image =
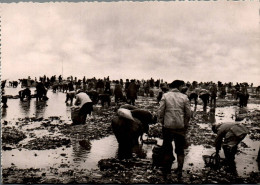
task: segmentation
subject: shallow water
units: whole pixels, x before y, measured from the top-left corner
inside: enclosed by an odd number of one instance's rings
[[[72,143],[71,147],[61,147],[56,149],[44,150],[30,150],[24,149],[20,150],[16,149],[2,152],[2,164],[3,168],[9,167],[13,165],[17,166],[19,168],[48,168],[53,167],[63,169],[71,169],[75,168],[90,169],[96,169],[98,168],[97,164],[99,160],[114,157],[117,155],[118,145],[115,138],[113,135],[97,140],[91,141],[91,150],[86,150],[79,145],[78,140],[72,139]],[[40,117],[47,118],[51,116],[57,116],[71,124],[70,115],[70,106],[65,104],[65,93],[60,92],[54,93],[49,89],[47,96],[50,98],[47,102],[36,102],[35,97],[29,102],[22,102],[18,99],[8,99],[8,108],[2,111],[2,120],[10,121],[26,117]],[[259,171],[256,159],[260,143],[259,141],[253,141],[247,136],[243,141],[249,148],[240,148],[241,152],[236,158],[238,174],[244,176],[250,172],[255,171]],[[209,155],[214,152],[214,148],[206,148],[202,146],[195,146],[193,145],[189,147],[185,160],[184,169],[198,170],[204,167],[204,162],[201,155]],[[219,123],[224,122],[235,122],[234,119],[235,112],[242,110],[236,106],[232,106],[230,107],[225,107],[217,108],[214,116],[205,118]],[[32,130],[36,128],[40,127],[41,122],[32,122],[34,123],[22,127],[22,130],[33,129],[29,132],[36,134],[38,138],[47,135],[51,135],[54,134],[46,130]],[[148,145],[144,144],[142,148],[143,152],[146,153],[146,158],[151,159],[152,157],[152,149],[154,145]],[[6,95],[17,95],[20,88],[6,88]],[[249,104],[245,111],[251,111],[255,109],[260,110],[260,106],[257,104]],[[203,128],[211,130],[211,124],[199,124]],[[202,106],[198,106],[196,111],[202,111]],[[159,139],[157,139],[159,145],[163,142]],[[177,167],[176,161],[172,168]],[[59,133],[55,131],[55,136],[59,135]],[[220,154],[223,158],[224,156],[221,150]],[[21,143],[29,141],[25,139]],[[247,119],[241,122],[246,123]],[[32,87],[32,94],[34,90]],[[15,120],[13,123],[15,126]]]
[[[52,90],[48,90],[47,95],[47,97],[50,99],[46,102],[42,101],[43,102],[37,102],[35,97],[30,100],[32,101],[28,101],[22,102],[18,99],[8,99],[7,103],[8,107],[5,112],[3,110],[2,115],[2,119],[9,121],[17,118],[30,117],[38,117],[36,118],[42,117],[47,118],[51,116],[60,116],[64,120],[70,120],[70,106],[66,105],[65,101],[66,99],[66,94],[61,92],[53,93]],[[22,89],[18,87],[19,88],[5,88],[6,94],[7,95],[14,95],[12,96],[18,95],[18,91]],[[35,88],[31,88],[32,95],[34,92]]]

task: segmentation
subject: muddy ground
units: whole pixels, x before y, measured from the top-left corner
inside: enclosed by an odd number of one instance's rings
[[[223,166],[217,170],[213,170],[209,167],[195,168],[195,163],[189,162],[188,167],[183,170],[183,177],[178,179],[172,168],[172,173],[165,180],[160,169],[152,168],[152,160],[147,158],[145,154],[141,155],[136,153],[132,159],[123,160],[119,160],[115,157],[101,159],[97,164],[98,168],[94,169],[90,169],[78,168],[70,164],[68,152],[66,154],[66,148],[71,147],[73,142],[81,142],[79,146],[88,151],[91,147],[91,141],[103,138],[113,134],[111,127],[111,120],[115,114],[115,106],[101,108],[95,108],[94,116],[87,119],[87,124],[72,126],[71,121],[62,119],[59,115],[46,118],[40,117],[27,117],[8,121],[2,120],[2,152],[16,150],[27,150],[33,152],[36,159],[38,156],[37,151],[46,150],[55,150],[60,149],[65,152],[60,154],[62,162],[54,167],[50,166],[41,168],[20,168],[13,162],[10,167],[2,167],[2,183],[86,183],[90,184],[97,183],[157,183],[193,183],[197,184],[208,183],[260,183],[260,171],[255,169],[243,176],[233,173],[227,172],[225,166]],[[209,127],[202,127],[198,124],[210,124],[212,115],[209,111],[206,113],[199,109],[193,112],[193,117],[188,131],[187,138],[189,146],[193,145],[197,145],[214,150],[213,143],[216,136]],[[250,131],[249,138],[253,141],[259,141],[260,137],[260,109],[249,110],[242,108],[237,113],[243,119]],[[138,107],[154,112],[158,109],[158,104],[155,97],[138,97],[137,106]],[[162,138],[161,128],[161,124],[150,125],[150,133],[153,138]],[[217,102],[217,107],[237,106],[237,101],[226,99],[219,99]],[[239,154],[251,149],[248,145],[242,142],[239,147]],[[259,99],[250,99],[249,104],[260,104]],[[226,114],[217,113],[215,116],[221,119]],[[188,147],[185,153],[189,152],[190,147]],[[256,160],[255,156],[250,160]],[[142,148],[141,144],[138,148]],[[14,152],[13,156],[17,155]]]

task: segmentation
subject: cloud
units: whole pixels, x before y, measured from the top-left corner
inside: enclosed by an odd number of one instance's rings
[[[168,81],[178,78],[191,81],[195,80],[200,81],[217,80],[230,81],[240,81],[245,79],[255,82],[259,79],[259,36],[259,22],[257,2],[182,2],[126,2],[104,3],[32,3],[3,4],[2,21],[2,56],[3,76],[10,78],[25,76],[36,76],[44,74],[51,75],[59,75],[63,69],[64,76],[71,75],[80,77],[84,76],[91,77],[96,76],[100,78],[109,75],[113,78],[162,78]],[[244,73],[239,73],[240,69]]]

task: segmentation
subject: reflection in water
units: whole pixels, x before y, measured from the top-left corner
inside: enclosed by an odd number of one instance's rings
[[[133,157],[133,155],[134,153],[137,157],[142,158],[146,158],[147,156],[147,150],[143,149],[143,145],[137,144],[139,145],[135,145],[133,148],[126,146],[119,145],[121,146],[119,147],[118,148],[116,157],[120,159],[127,159]]]
[[[202,115],[203,120],[207,123],[212,123],[210,124],[216,123],[216,115],[215,114],[216,110],[213,106],[213,108],[210,108],[209,112],[204,112]]]
[[[215,115],[216,109],[215,108],[211,108],[209,114],[209,122],[212,124],[216,123],[216,120]]]
[[[46,109],[47,103],[46,105],[46,101],[35,101],[35,115],[38,119],[38,117],[43,117]]]
[[[79,139],[74,139],[71,141],[72,143],[73,154],[72,152],[73,161],[76,163],[80,163],[82,159],[86,159],[88,155],[90,152],[90,148],[87,150],[80,145],[79,143]]]
[[[19,101],[20,110],[22,111],[22,114],[26,116],[27,117],[28,117],[30,113],[30,109],[31,101],[30,100],[28,101]]]

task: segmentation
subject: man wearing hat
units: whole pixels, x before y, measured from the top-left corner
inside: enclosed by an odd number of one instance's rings
[[[175,145],[175,152],[177,156],[178,168],[174,171],[177,173],[178,177],[182,177],[182,172],[184,161],[184,149],[186,142],[185,137],[191,115],[190,104],[187,95],[180,92],[184,85],[184,81],[179,80],[175,80],[170,84],[170,88],[173,88],[168,92],[163,94],[158,111],[158,117],[163,126],[163,147],[166,153],[173,155],[173,149],[172,142],[174,139]],[[168,169],[168,173],[172,169]]]

